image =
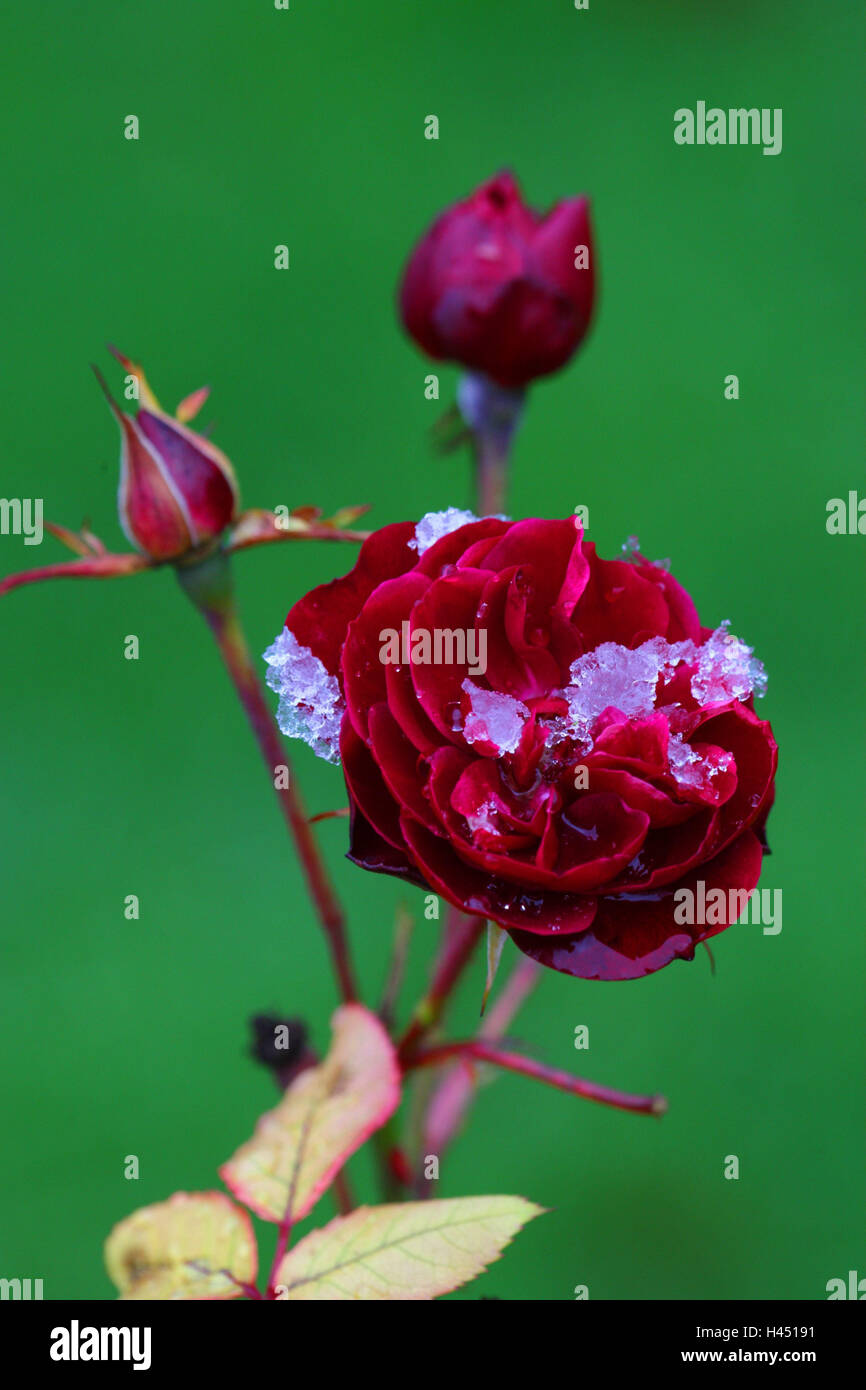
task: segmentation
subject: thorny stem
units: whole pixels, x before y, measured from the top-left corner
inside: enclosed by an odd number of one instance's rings
[[[406,1071],[427,1066],[432,1066],[456,1057],[488,1063],[525,1076],[589,1100],[632,1112],[659,1115],[666,1113],[667,1102],[661,1095],[645,1096],[626,1093],[575,1077],[563,1071],[548,1067],[522,1055],[504,1050],[494,1043],[481,1039],[444,1043],[418,1052],[403,1064]]]
[[[295,778],[259,682],[233,600],[226,556],[218,553],[193,570],[177,571],[181,584],[207,621],[256,739],[269,772],[288,828],[293,838],[311,896],[328,941],[341,995],[346,1003],[358,998],[346,937],[343,912],[337,899],[295,783]],[[276,771],[279,767],[287,770],[277,786]]]

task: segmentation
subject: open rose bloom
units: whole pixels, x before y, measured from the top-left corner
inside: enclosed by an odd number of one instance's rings
[[[283,632],[266,654],[284,732],[306,738],[321,756],[341,760],[351,803],[351,860],[430,888],[452,904],[503,926],[523,952],[547,966],[588,979],[630,979],[655,971],[729,925],[742,911],[717,910],[683,926],[674,894],[688,888],[701,900],[754,889],[759,877],[776,763],[776,745],[752,698],[764,690],[763,671],[749,649],[722,627],[702,627],[691,598],[666,570],[635,556],[610,562],[599,558],[575,519],[479,520],[451,511],[384,528],[368,538],[351,573],[312,591],[290,610]]]

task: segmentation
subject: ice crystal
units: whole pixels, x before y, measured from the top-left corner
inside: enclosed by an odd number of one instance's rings
[[[570,723],[576,736],[585,742],[589,739],[594,724],[606,707],[614,707],[628,717],[636,717],[651,712],[654,706],[656,687],[667,658],[667,646],[662,639],[654,639],[633,650],[616,643],[604,643],[577,659],[570,668],[571,682],[564,692],[569,708]]]
[[[418,551],[419,557],[436,542],[444,536],[463,526],[480,519],[470,511],[449,507],[443,511],[426,513],[416,525],[414,537],[408,541],[409,547]]]
[[[671,734],[668,746],[668,757],[669,769],[680,787],[698,790],[706,790],[718,773],[727,770],[733,761],[733,755],[729,752],[720,753],[714,759],[702,755],[699,750],[684,741],[681,734]]]
[[[725,620],[697,651],[697,669],[691,679],[691,694],[701,706],[733,700],[745,700],[752,694],[762,697],[766,693],[767,679],[763,664],[754,656],[753,649],[728,632],[729,620]]]
[[[499,753],[514,753],[518,747],[525,721],[530,712],[526,705],[508,694],[485,690],[466,679],[461,688],[469,695],[471,707],[464,724],[463,735],[467,742],[471,744],[480,741],[490,742],[497,747]]]
[[[544,720],[549,748],[554,749],[565,740],[579,741],[585,753],[592,749],[594,724],[606,708],[612,707],[629,719],[645,717],[661,707],[674,731],[685,712],[680,704],[664,703],[663,689],[682,662],[693,668],[690,687],[693,698],[701,707],[765,694],[767,681],[763,666],[754,656],[752,648],[729,634],[726,621],[701,646],[688,639],[670,644],[664,637],[653,637],[634,650],[617,643],[604,643],[577,659],[570,668],[570,682],[561,693],[569,706],[565,717]],[[688,745],[674,746],[673,757],[678,759],[676,775],[683,785],[701,785],[704,774],[698,768]],[[714,764],[708,775],[715,775],[721,765]]]
[[[268,665],[267,683],[279,696],[277,723],[286,736],[303,739],[320,758],[339,764],[339,734],[345,707],[337,678],[329,673],[323,664],[308,648],[301,646],[289,628],[285,628],[263,655]]]
[[[474,834],[480,831],[492,834],[498,834],[497,826],[494,819],[499,809],[492,800],[487,800],[473,812],[466,814],[466,818],[470,831]]]

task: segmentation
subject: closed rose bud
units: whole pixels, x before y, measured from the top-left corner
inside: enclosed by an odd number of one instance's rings
[[[140,406],[134,418],[119,410],[102,382],[121,431],[121,474],[118,495],[119,520],[128,539],[137,549],[156,561],[175,560],[218,536],[235,517],[239,498],[233,469],[227,457],[205,438],[182,423],[200,406],[206,393],[197,392],[178,408],[179,419],[162,411],[139,367],[117,352],[115,356],[138,383]]]
[[[562,200],[544,217],[525,206],[515,179],[506,172],[482,185],[472,196],[443,212],[415,248],[405,272],[400,294],[401,316],[410,335],[433,358],[454,360],[508,388],[520,388],[536,377],[556,371],[568,361],[585,335],[593,312],[594,272],[588,201],[585,197]]]

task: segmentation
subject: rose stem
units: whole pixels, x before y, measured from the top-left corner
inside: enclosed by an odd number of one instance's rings
[[[207,621],[267,766],[288,828],[293,838],[313,902],[328,940],[341,996],[346,1003],[358,998],[345,930],[343,913],[331,884],[295,783],[294,775],[264,696],[235,607],[227,558],[218,552],[198,565],[177,571],[180,583]],[[275,771],[279,766],[287,770],[277,786]]]
[[[438,1064],[451,1058],[458,1057],[492,1064],[584,1098],[632,1112],[659,1115],[666,1113],[667,1103],[662,1095],[640,1096],[614,1090],[546,1066],[522,1055],[506,1051],[495,1044],[481,1039],[474,1039],[435,1046],[415,1053],[411,1059],[403,1063],[405,1071]]]
[[[500,436],[475,432],[474,441],[476,464],[476,482],[478,513],[482,516],[490,516],[504,513],[506,500],[508,461],[508,447]]]
[[[345,1170],[341,1170],[334,1179],[334,1192],[340,1215],[346,1215],[355,1209],[355,1203]]]
[[[291,1217],[282,1221],[279,1226],[277,1241],[269,1275],[265,1297],[269,1299],[274,1299],[275,1295],[277,1271],[287,1251],[293,1223]]]
[[[449,913],[447,926],[429,990],[417,1006],[407,1029],[398,1045],[398,1055],[401,1062],[410,1055],[422,1037],[439,1021],[451,992],[469,961],[485,927],[485,919],[476,916],[468,917],[452,908]]]
[[[414,922],[412,915],[403,903],[397,909],[395,920],[394,938],[391,960],[380,1006],[378,1011],[380,1020],[388,1032],[392,1033],[399,996],[405,974]]]
[[[422,1154],[436,1154],[441,1161],[445,1150],[457,1133],[474,1097],[475,1083],[470,1065],[456,1061],[438,1082],[427,1098],[421,1123],[416,1161]],[[500,1039],[541,976],[541,966],[520,954],[503,990],[479,1027],[478,1037],[491,1041]],[[416,1198],[423,1200],[435,1195],[437,1182],[424,1177],[419,1168],[414,1190]]]
[[[346,1003],[357,999],[357,992],[351,967],[342,911],[334,892],[295,784],[294,774],[264,698],[234,606],[226,612],[209,612],[205,614],[273,781],[276,767],[286,767],[285,786],[275,787],[286,822],[294,841],[313,901],[327,936],[342,997]]]
[[[503,514],[505,508],[510,444],[516,430],[519,426],[526,401],[526,389],[505,388],[481,373],[468,370],[458,381],[457,393],[458,409],[471,434],[475,456],[475,482],[479,515]]]
[[[424,1151],[435,1153],[440,1157],[458,1130],[472,1098],[474,1087],[467,1067],[455,1063],[439,1083],[428,1104],[425,1118]],[[540,977],[542,967],[525,956],[520,955],[501,994],[479,1027],[479,1039],[491,1042],[500,1040]],[[433,1186],[425,1182],[425,1190]]]

